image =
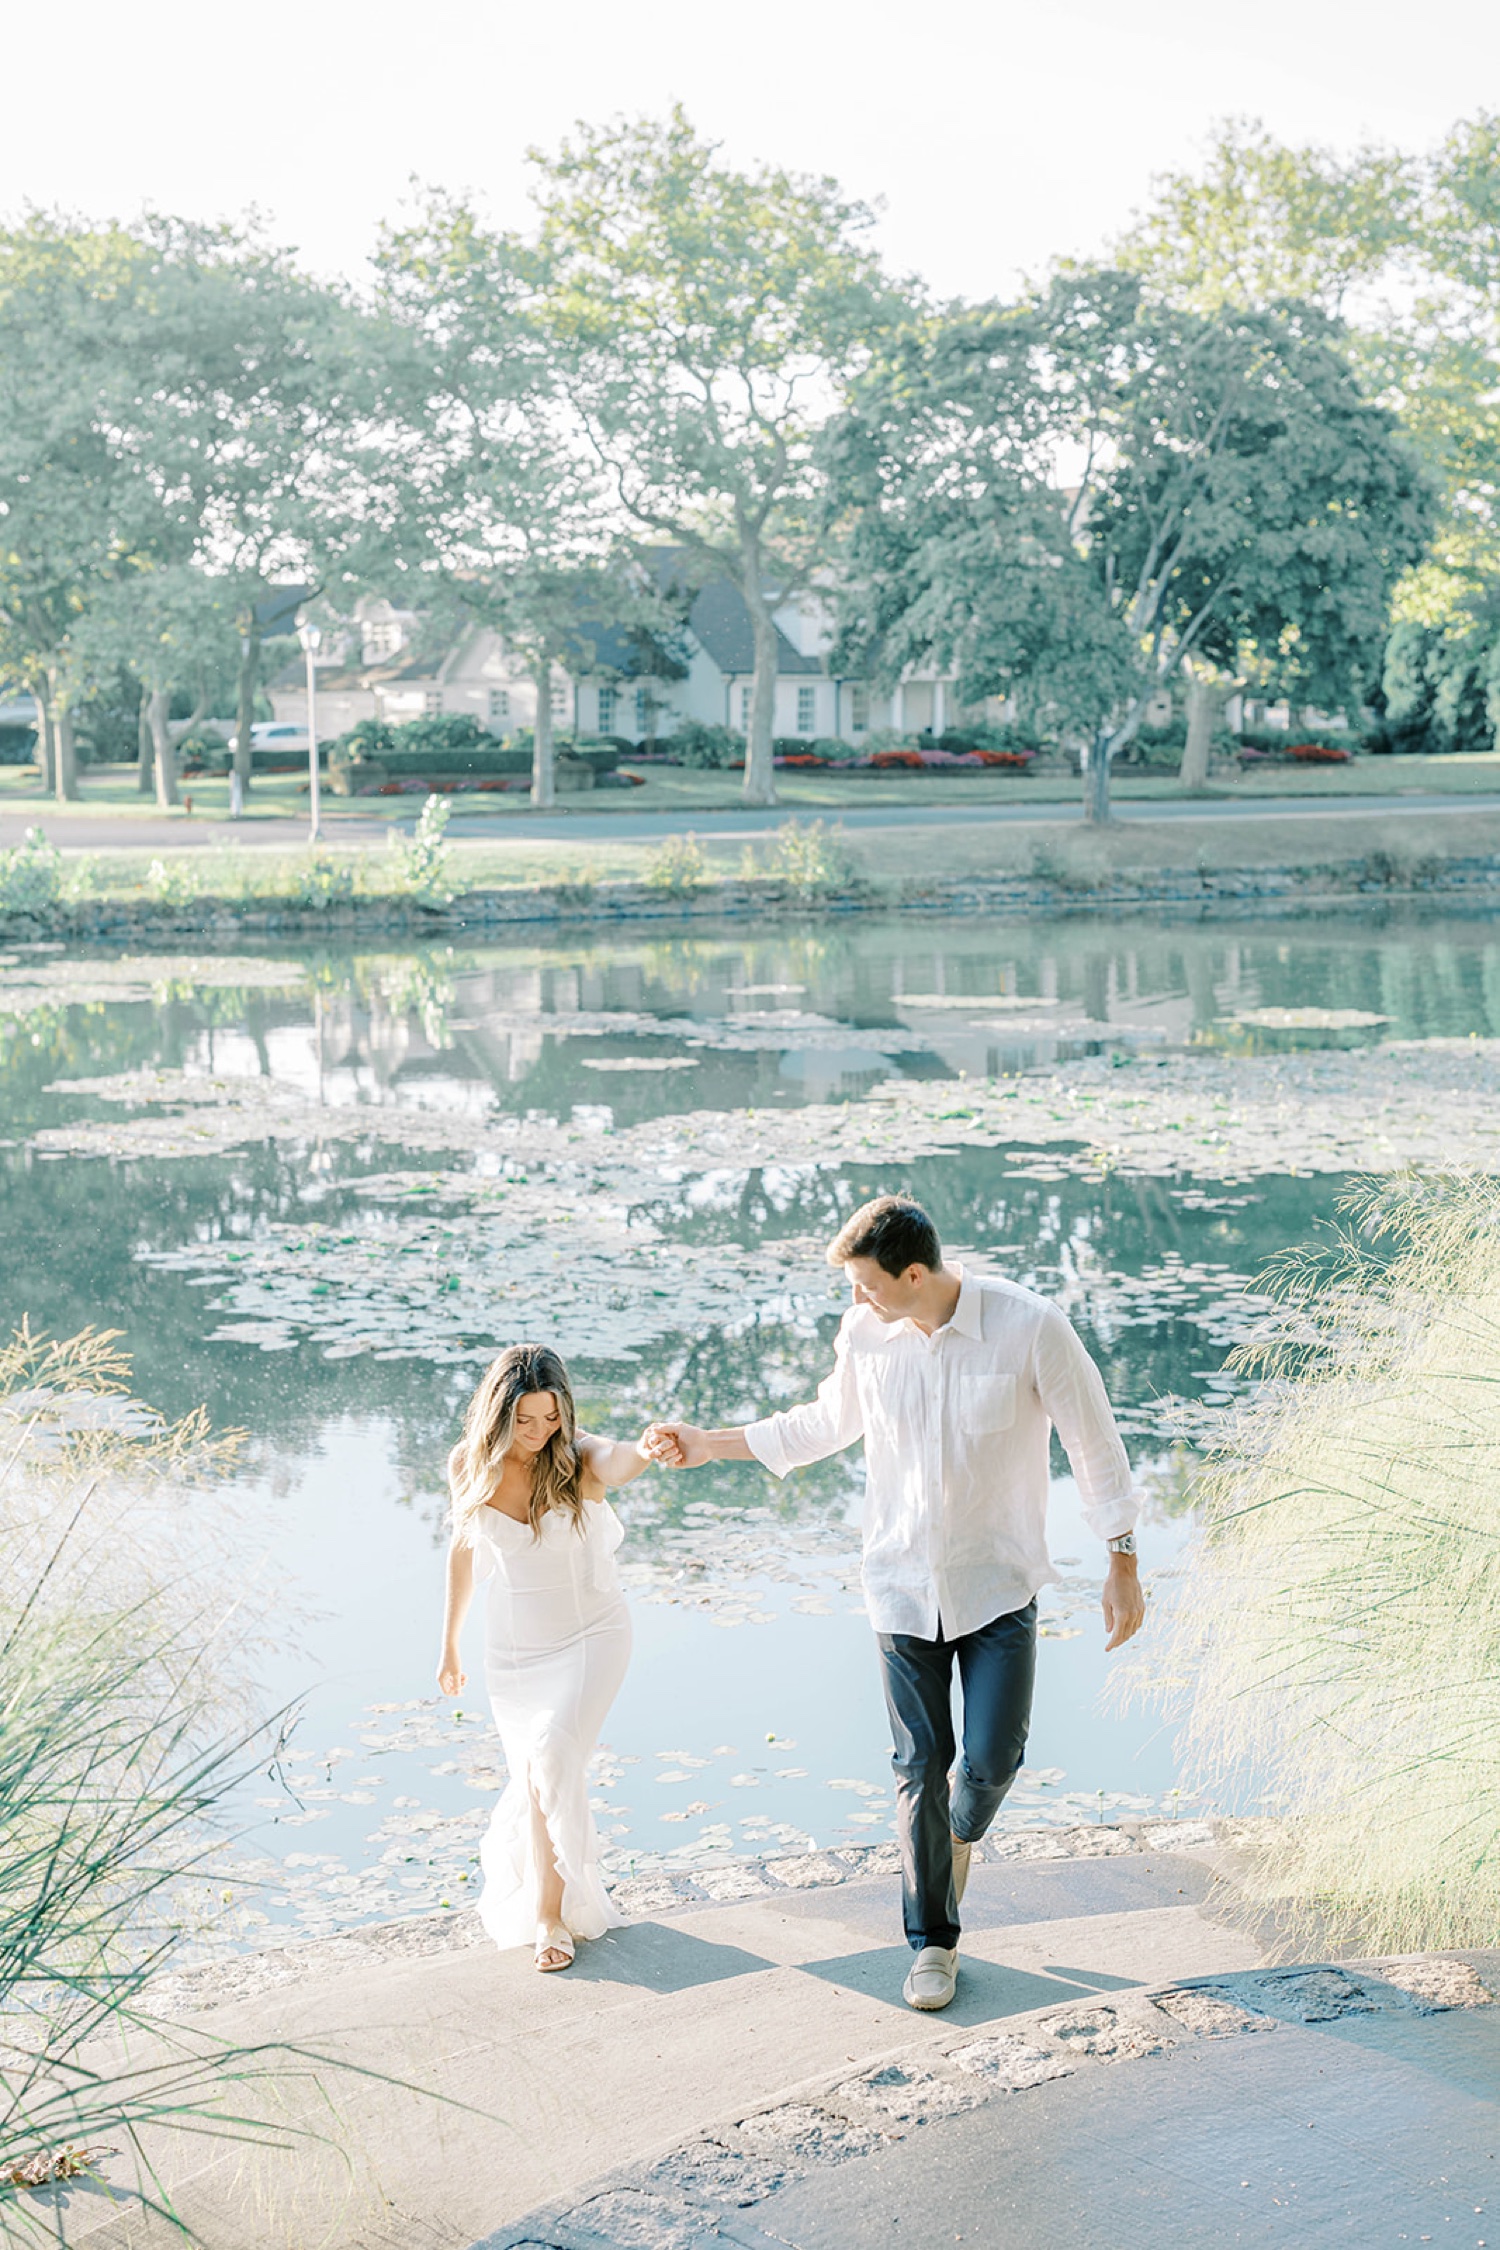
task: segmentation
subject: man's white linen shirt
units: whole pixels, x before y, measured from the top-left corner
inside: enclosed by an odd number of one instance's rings
[[[909,1320],[886,1324],[864,1304],[847,1311],[835,1341],[835,1365],[814,1400],[754,1422],[743,1433],[753,1455],[776,1477],[866,1439],[863,1582],[869,1616],[878,1633],[955,1638],[1025,1606],[1042,1585],[1056,1580],[1046,1541],[1050,1430],[1055,1424],[1074,1470],[1090,1528],[1105,1541],[1132,1529],[1137,1513],[1129,1463],[1098,1371],[1063,1312],[1041,1296],[1008,1281],[975,1277],[959,1266],[959,1300],[949,1321],[929,1334]]]

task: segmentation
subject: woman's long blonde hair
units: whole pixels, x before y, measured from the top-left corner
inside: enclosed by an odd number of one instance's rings
[[[559,1427],[535,1457],[528,1511],[533,1536],[538,1535],[543,1518],[554,1509],[571,1516],[575,1530],[583,1523],[582,1460],[576,1445],[576,1417],[570,1381],[565,1365],[553,1350],[531,1342],[508,1347],[487,1369],[466,1410],[462,1437],[448,1460],[454,1534],[473,1538],[473,1518],[494,1492],[513,1439],[516,1411],[521,1399],[532,1392],[552,1392],[558,1405]]]

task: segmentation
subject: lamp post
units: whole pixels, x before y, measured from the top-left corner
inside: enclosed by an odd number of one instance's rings
[[[316,707],[316,655],[321,643],[321,631],[315,624],[305,622],[298,628],[298,636],[305,654],[307,697],[307,725],[309,744],[310,819],[309,843],[320,841],[320,781]]]

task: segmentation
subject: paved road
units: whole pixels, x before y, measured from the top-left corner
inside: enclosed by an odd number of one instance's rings
[[[538,814],[520,808],[510,813],[464,812],[455,816],[449,834],[457,839],[620,840],[654,841],[691,832],[706,840],[758,834],[792,821],[836,820],[848,831],[987,825],[1082,824],[1081,806],[1071,802],[962,804],[956,793],[953,804],[851,806],[830,811],[803,806],[670,812],[567,810]],[[27,827],[37,826],[64,851],[192,849],[210,847],[294,849],[304,841],[307,829],[301,820],[274,814],[238,823],[187,815],[124,820],[82,812],[64,815],[42,808],[0,813],[0,847],[16,844]],[[1271,817],[1309,819],[1345,815],[1473,814],[1478,809],[1500,810],[1500,796],[1404,793],[1369,797],[1286,797],[1116,801],[1116,818],[1124,825]],[[329,843],[379,841],[388,831],[387,823],[360,814],[337,812],[324,821]]]

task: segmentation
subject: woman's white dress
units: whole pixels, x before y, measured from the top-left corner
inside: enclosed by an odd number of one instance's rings
[[[618,1923],[599,1871],[599,1836],[589,1808],[586,1770],[602,1725],[626,1672],[632,1629],[614,1561],[624,1530],[608,1502],[585,1502],[581,1529],[565,1511],[550,1510],[537,1533],[486,1505],[473,1517],[475,1580],[487,1583],[485,1679],[510,1776],[480,1850],[484,1882],[478,1910],[487,1932],[501,1948],[534,1943],[538,1918],[538,1889],[532,1849],[530,1794],[539,1802],[564,1884],[562,1919],[575,1936],[592,1939]]]

